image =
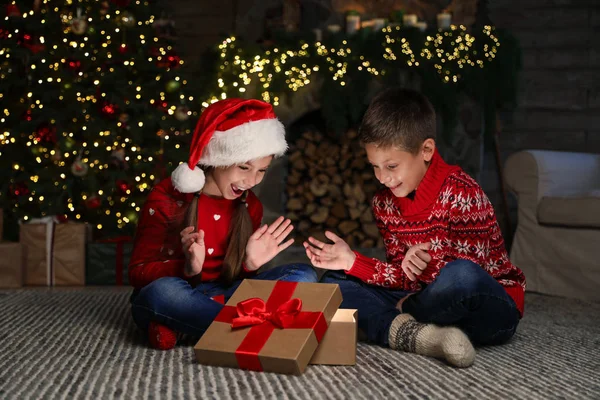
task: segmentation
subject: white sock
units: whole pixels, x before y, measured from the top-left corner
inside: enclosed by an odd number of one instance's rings
[[[400,314],[394,320],[391,325],[389,335],[389,344],[392,349],[414,353],[446,360],[450,364],[457,367],[468,367],[472,365],[474,361],[476,353],[474,347],[465,333],[458,328],[453,326],[443,327],[432,324],[426,324],[418,322],[409,314]]]

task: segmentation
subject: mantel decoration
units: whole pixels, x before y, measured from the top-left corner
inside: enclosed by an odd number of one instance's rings
[[[320,101],[323,114],[331,131],[340,134],[359,121],[366,106],[370,85],[374,80],[385,86],[418,82],[419,87],[433,102],[444,122],[444,133],[450,135],[457,120],[458,95],[465,93],[481,105],[485,116],[487,134],[494,133],[496,111],[500,108],[515,106],[517,90],[517,74],[520,67],[520,49],[515,39],[508,33],[488,25],[470,30],[463,26],[451,25],[449,30],[421,31],[414,27],[402,27],[396,24],[376,31],[364,29],[353,35],[338,33],[331,34],[319,41],[314,41],[307,33],[280,34],[278,38],[266,44],[247,43],[233,36],[226,38],[219,46],[219,65],[216,69],[215,83],[210,89],[210,93],[203,103],[203,108],[218,100],[233,96],[257,97],[277,105],[296,91],[315,83],[320,84]]]

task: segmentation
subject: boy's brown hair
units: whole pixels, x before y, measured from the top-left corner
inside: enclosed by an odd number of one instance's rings
[[[436,115],[433,106],[425,96],[415,90],[400,88],[392,88],[379,93],[371,102],[365,114],[359,130],[359,139],[362,144],[373,144],[383,147],[395,147],[414,154],[418,152],[423,142],[428,138],[436,139]]]

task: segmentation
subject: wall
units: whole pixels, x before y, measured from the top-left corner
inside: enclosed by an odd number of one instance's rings
[[[523,49],[523,69],[520,82],[521,88],[520,105],[516,112],[506,122],[506,129],[501,138],[502,151],[505,155],[520,149],[531,148],[593,152],[600,152],[600,48],[598,42],[598,32],[600,28],[600,2],[596,0],[529,0],[521,2],[512,0],[494,0],[490,5],[491,16],[496,26],[509,28],[519,40]]]
[[[178,37],[177,48],[186,63],[186,67],[197,73],[202,73],[200,66],[202,54],[208,48],[217,44],[222,34],[229,34],[235,27],[235,7],[236,0],[220,0],[216,1],[202,0],[174,0],[168,3],[163,0],[165,8],[170,9]]]

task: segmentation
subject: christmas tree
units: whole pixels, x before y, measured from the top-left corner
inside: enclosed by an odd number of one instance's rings
[[[138,213],[151,187],[181,161],[186,159],[190,132],[196,119],[190,110],[195,99],[182,71],[183,62],[175,52],[171,24],[160,18],[161,11],[153,1],[115,0],[108,1],[80,0],[27,0],[8,3],[0,30],[0,165],[2,171],[0,203],[8,217],[15,221],[55,215],[65,219],[90,223],[101,236],[133,233]]]

